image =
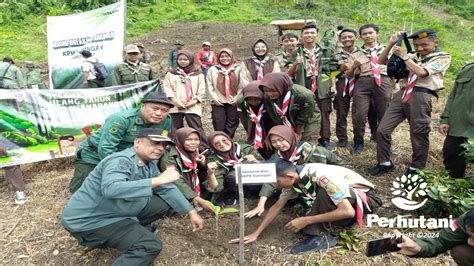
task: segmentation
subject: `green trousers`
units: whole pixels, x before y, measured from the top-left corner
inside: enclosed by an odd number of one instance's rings
[[[96,165],[94,164],[87,163],[76,159],[74,162],[74,173],[69,185],[70,192],[73,193],[78,190],[84,181],[87,176],[93,171]]]
[[[146,228],[144,226],[149,224],[155,220],[167,214],[171,207],[162,199],[159,196],[153,195],[148,203],[137,217],[139,221],[127,219],[96,229],[83,232],[70,232],[72,236],[76,238],[81,245],[94,248],[113,248],[119,250],[121,254],[112,265],[122,265],[126,266],[139,265],[150,265],[159,254],[162,248],[161,242],[157,235]]]

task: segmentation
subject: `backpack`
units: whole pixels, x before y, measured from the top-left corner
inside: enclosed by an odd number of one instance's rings
[[[403,59],[398,56],[394,54],[389,58],[389,60],[387,64],[387,75],[391,78],[396,79],[396,83],[397,82],[401,79],[406,78],[409,76],[409,72]],[[408,53],[412,53],[412,49],[410,44],[406,33],[404,32],[403,34],[399,36],[399,40],[398,38],[396,45],[401,47],[402,42],[404,42]]]
[[[93,65],[95,74],[97,80],[104,80],[108,78],[108,72],[106,66],[102,63],[97,60],[95,61],[97,62],[93,62],[87,61],[89,62]]]

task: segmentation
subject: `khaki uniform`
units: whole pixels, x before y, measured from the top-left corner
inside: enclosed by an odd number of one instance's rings
[[[209,68],[206,78],[207,80],[207,86],[211,101],[212,113],[211,115],[212,119],[213,127],[215,131],[222,131],[229,135],[232,139],[234,135],[239,123],[239,117],[236,104],[231,104],[225,97],[217,88],[217,82],[219,73],[216,65]],[[242,98],[243,85],[244,81],[242,76],[243,74],[241,69],[238,65],[235,71],[235,74],[239,83],[237,92],[234,98]],[[218,101],[224,104],[221,106],[217,104],[217,100]]]
[[[298,171],[300,177],[306,176],[310,178],[316,191],[316,195],[309,216],[316,215],[329,212],[337,209],[337,205],[347,198],[355,210],[355,190],[367,194],[367,201],[371,206],[371,200],[367,193],[375,187],[371,182],[367,180],[357,173],[349,169],[340,166],[316,163],[309,163],[302,166]],[[310,235],[319,235],[322,233],[333,233],[351,226],[357,221],[354,217],[337,221],[311,224],[302,229],[304,233]],[[300,194],[293,188],[283,188],[280,197],[288,200],[300,197]]]
[[[25,79],[22,72],[21,71],[17,66],[6,62],[0,62],[0,78],[1,80],[3,76],[3,87],[1,88],[0,89],[15,89],[24,88],[26,85]]]
[[[375,112],[377,117],[377,121],[380,121],[384,115],[389,105],[392,94],[393,86],[393,82],[387,75],[387,65],[379,64],[381,72],[381,87],[377,86],[372,72],[370,60],[370,52],[363,48],[351,55],[351,60],[354,61],[358,60],[362,63],[356,70],[355,74],[357,78],[353,94],[352,117],[354,140],[354,144],[363,144],[364,142],[365,125],[369,112],[371,104],[373,103]],[[379,57],[384,48],[385,47],[379,43],[377,47],[377,54]]]
[[[127,61],[126,61],[117,65],[114,70],[114,75],[112,81],[112,86],[119,85],[123,85],[136,83],[140,82],[149,81],[155,79],[155,76],[152,69],[150,65],[140,62],[133,64]]]
[[[287,54],[286,51],[280,50],[275,53],[275,58],[278,62],[280,69],[281,72],[287,73],[288,71],[288,61],[290,57],[291,59],[291,54]]]
[[[193,99],[198,100],[197,104],[187,109],[178,109],[176,106],[169,110],[172,118],[172,130],[174,131],[183,127],[183,119],[186,119],[188,126],[193,128],[199,131],[201,136],[201,141],[204,146],[207,146],[207,139],[204,132],[201,119],[202,115],[202,102],[204,102],[206,94],[206,87],[204,74],[190,75],[191,86],[193,94]],[[186,91],[185,84],[181,80],[180,76],[169,72],[165,76],[163,83],[163,88],[168,98],[175,98],[183,102],[186,102]]]
[[[451,176],[457,178],[462,178],[465,176],[466,162],[463,153],[466,149],[460,145],[466,142],[468,138],[474,138],[474,78],[474,63],[469,63],[458,74],[454,87],[449,96],[444,111],[441,116],[440,124],[449,124],[449,129],[443,147],[443,155],[445,168],[449,171]]]
[[[413,152],[412,157],[411,167],[416,168],[425,168],[429,147],[429,136],[431,121],[432,101],[432,96],[437,94],[435,92],[444,88],[443,81],[444,75],[450,64],[451,58],[448,54],[442,53],[434,52],[426,56],[427,60],[416,60],[421,67],[428,71],[428,76],[421,78],[417,78],[412,96],[408,102],[402,104],[402,98],[405,88],[394,94],[392,101],[378,127],[376,136],[377,148],[377,159],[379,163],[390,161],[391,135],[394,129],[403,121],[407,119],[410,125],[410,137]]]
[[[244,87],[250,82],[254,80],[249,70],[246,66],[245,61],[240,64],[241,69],[242,87]],[[264,65],[264,69],[263,76],[264,76],[269,73],[280,72],[281,72],[280,69],[279,63],[275,60],[271,59],[267,62],[267,64],[273,62],[273,66],[269,72],[265,72],[266,67]]]

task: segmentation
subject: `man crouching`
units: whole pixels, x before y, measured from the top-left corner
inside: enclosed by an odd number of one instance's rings
[[[285,225],[285,228],[295,232],[302,231],[308,237],[290,249],[292,254],[296,254],[311,251],[317,251],[335,246],[337,240],[331,235],[351,226],[356,222],[361,226],[363,221],[363,213],[372,211],[381,205],[381,201],[375,194],[374,185],[352,170],[340,166],[315,163],[309,163],[298,167],[285,160],[279,159],[275,162],[276,166],[277,182],[282,191],[279,199],[269,210],[267,214],[254,232],[244,238],[245,243],[254,242],[263,231],[275,218],[290,199],[300,197],[312,207],[307,217],[295,218]],[[238,238],[230,242],[238,242]]]
[[[86,178],[81,187],[72,196],[65,207],[61,216],[61,222],[67,231],[78,240],[81,245],[96,248],[116,248],[122,253],[113,264],[118,265],[150,265],[162,250],[161,240],[150,230],[152,222],[168,213],[171,208],[181,214],[188,213],[193,227],[193,231],[202,229],[204,223],[202,219],[179,191],[172,183],[179,178],[179,173],[172,168],[162,172],[158,169],[157,160],[165,153],[167,144],[174,144],[170,139],[162,135],[162,129],[145,128],[141,130],[132,147],[113,154],[102,160]]]

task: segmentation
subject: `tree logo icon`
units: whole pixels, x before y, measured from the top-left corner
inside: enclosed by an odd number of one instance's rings
[[[391,200],[394,205],[399,208],[405,210],[415,210],[422,207],[428,200],[427,195],[426,189],[428,185],[423,178],[416,174],[412,175],[397,177],[393,182],[391,190],[393,195],[397,196]],[[420,202],[418,201],[423,200]]]

